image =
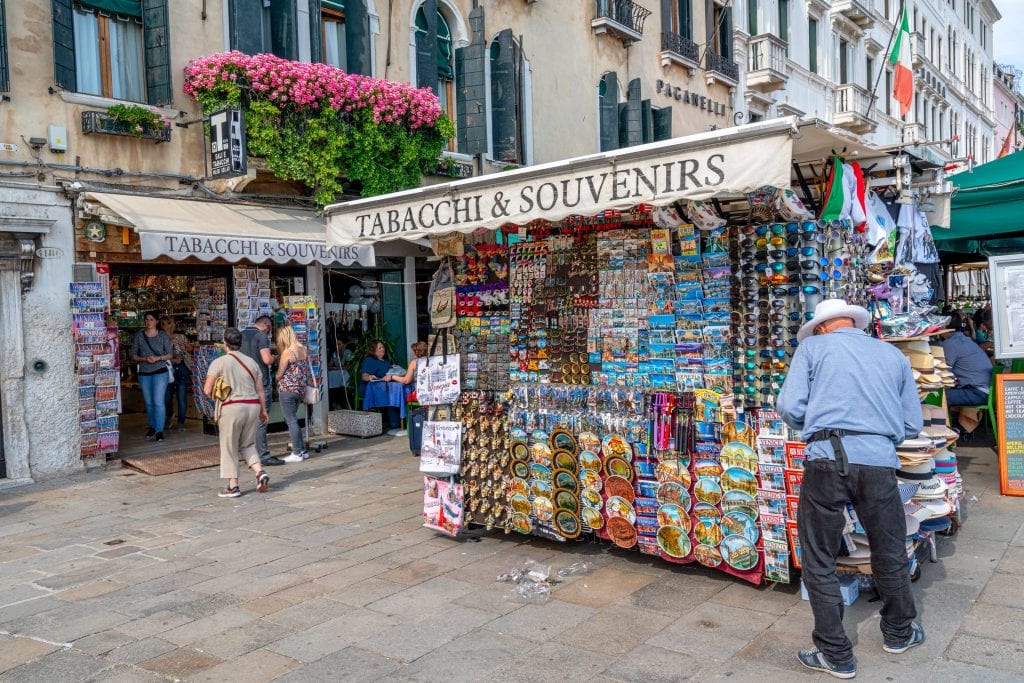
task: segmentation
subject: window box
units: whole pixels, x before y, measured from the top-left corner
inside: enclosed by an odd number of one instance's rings
[[[119,120],[104,111],[82,111],[82,133],[87,134],[100,134],[133,137],[161,142],[169,142],[171,138],[171,127],[161,124],[144,124],[140,134],[131,123]]]

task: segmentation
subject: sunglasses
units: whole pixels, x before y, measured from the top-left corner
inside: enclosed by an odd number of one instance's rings
[[[766,345],[769,341],[766,336],[741,336],[739,340],[747,346],[751,346]]]
[[[758,367],[763,370],[782,370],[786,368],[786,363],[779,361],[771,361],[759,364]]]
[[[793,321],[797,321],[801,319],[801,318],[808,321],[812,319],[814,315],[813,312],[807,312],[803,313],[797,312],[792,312],[788,314],[789,319]]]
[[[785,244],[785,238],[781,236],[774,236],[770,238],[765,238],[763,237],[755,241],[755,245],[759,248],[765,248],[769,245],[775,246],[777,247]]]
[[[781,359],[787,357],[787,352],[779,347],[774,349],[766,349],[759,352],[760,357],[769,359],[776,358]]]
[[[790,248],[769,251],[768,254],[773,260],[782,260],[791,259],[798,256],[809,257],[814,257],[817,253],[816,247],[788,247]]]
[[[819,265],[816,261],[808,259],[803,260],[791,260],[786,262],[785,265],[786,269],[791,271],[800,269],[805,270],[813,270],[817,269]]]
[[[788,276],[787,282],[791,284],[796,284],[801,282],[805,283],[818,282],[824,279],[820,273],[799,273]]]

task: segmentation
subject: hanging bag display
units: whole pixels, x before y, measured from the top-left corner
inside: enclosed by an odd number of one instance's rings
[[[445,261],[441,265],[433,277],[428,295],[428,304],[432,328],[441,329],[454,327],[457,323],[455,308],[456,300],[456,290],[454,284],[453,272],[449,263]]]
[[[457,400],[461,392],[460,359],[459,354],[449,354],[447,330],[443,329],[434,339],[427,357],[417,360],[416,391],[419,402],[423,405],[438,405],[452,403]],[[438,341],[442,341],[442,355],[436,355]]]

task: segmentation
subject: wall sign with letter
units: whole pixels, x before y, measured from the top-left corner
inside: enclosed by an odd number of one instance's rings
[[[996,401],[995,405],[998,430],[998,462],[1000,477],[1000,488],[1002,495],[1024,496],[1024,374],[1004,374],[995,376]]]
[[[230,236],[219,237],[203,235],[177,234],[154,232],[141,232],[140,237],[142,259],[147,260],[163,256],[178,260],[196,258],[203,261],[222,259],[233,262],[244,260],[255,263],[270,261],[283,264],[293,262],[303,264],[320,263],[324,265],[339,263],[347,266],[356,263],[368,267],[375,267],[375,255],[373,247],[364,246],[332,247],[323,242],[281,239],[266,239]]]
[[[247,158],[244,117],[241,109],[226,109],[210,115],[210,140],[211,178],[226,178],[239,176],[247,174]]]

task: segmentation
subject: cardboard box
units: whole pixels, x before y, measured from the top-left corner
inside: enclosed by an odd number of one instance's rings
[[[850,606],[856,602],[859,596],[859,586],[860,582],[856,576],[846,576],[840,575],[839,580],[844,606]],[[801,598],[804,600],[810,600],[802,579],[801,578]]]

